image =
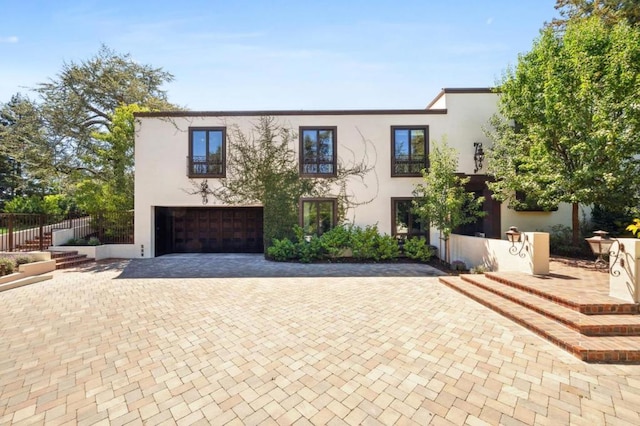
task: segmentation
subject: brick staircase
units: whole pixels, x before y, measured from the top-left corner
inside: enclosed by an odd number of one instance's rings
[[[40,237],[35,235],[34,239],[28,240],[23,243],[16,246],[16,251],[36,251],[40,250],[41,245],[40,244]],[[51,247],[52,241],[52,237],[51,233],[44,233],[42,241],[42,246],[43,250],[47,250],[50,245]]]
[[[574,276],[554,274],[546,278],[514,273],[487,273],[483,275],[467,275],[440,277],[441,282],[531,330],[586,362],[601,363],[640,364],[640,318],[638,304],[628,303],[608,296],[608,291],[603,291],[601,283],[597,286],[588,279],[581,281],[586,272],[581,272]],[[597,272],[590,273],[605,275]]]
[[[63,269],[71,268],[81,266],[91,263],[95,262],[95,259],[87,257],[87,255],[80,254],[76,251],[57,251],[49,250],[51,253],[51,258],[56,261],[56,270]]]

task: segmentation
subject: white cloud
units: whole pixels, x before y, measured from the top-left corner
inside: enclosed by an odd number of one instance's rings
[[[6,37],[0,37],[0,43],[18,43],[19,40],[17,36],[10,36]]]

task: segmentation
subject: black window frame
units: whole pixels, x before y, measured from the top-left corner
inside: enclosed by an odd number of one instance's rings
[[[429,244],[430,238],[430,225],[421,225],[425,228],[420,232],[412,232],[413,227],[412,225],[418,221],[418,217],[409,210],[410,217],[407,226],[408,231],[405,233],[397,232],[397,206],[399,202],[408,202],[412,204],[415,198],[411,197],[391,197],[391,235],[399,239],[406,239],[414,237],[424,237]]]
[[[299,126],[299,170],[300,176],[307,177],[333,177],[337,176],[337,126]],[[309,131],[315,131],[317,134],[317,140],[319,140],[319,132],[329,131],[332,132],[332,159],[331,157],[332,173],[311,172],[305,171],[305,165],[309,164],[316,165],[318,171],[322,164],[330,164],[326,162],[321,162],[319,156],[313,161],[305,159],[304,138],[304,133]]]
[[[226,127],[189,127],[189,154],[187,158],[187,174],[189,178],[222,178],[226,177]],[[196,165],[209,165],[208,156],[209,158],[209,132],[221,132],[222,147],[220,167],[221,171],[220,173],[209,173],[207,168],[207,172],[203,173],[198,173],[194,171]],[[193,150],[194,132],[202,131],[206,132],[206,152],[207,154],[204,161],[194,161]]]
[[[413,126],[401,125],[391,126],[391,177],[422,177],[422,169],[429,169],[429,126],[417,125]],[[409,151],[411,148],[411,131],[418,130],[424,131],[424,160],[411,160],[411,151],[409,154],[409,159],[405,160],[410,164],[417,163],[421,166],[419,171],[403,173],[397,171],[396,166],[398,162],[396,158],[396,130],[409,130]]]
[[[334,228],[337,224],[337,215],[338,211],[337,204],[337,198],[321,197],[316,197],[314,198],[304,198],[300,199],[299,212],[299,224],[303,230],[306,235],[315,235],[319,237],[321,235],[325,232],[329,230]],[[328,230],[318,233],[311,233],[307,232],[305,221],[304,219],[305,203],[316,203],[316,210],[320,212],[319,205],[321,203],[331,203],[332,218],[332,222]],[[318,215],[316,222],[316,229],[321,230],[322,228],[320,225],[320,216]]]

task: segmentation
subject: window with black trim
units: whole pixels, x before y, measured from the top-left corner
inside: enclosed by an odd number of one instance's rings
[[[300,217],[301,227],[303,228],[305,235],[315,235],[319,236],[333,228],[337,222],[337,200],[328,198],[316,198],[314,199],[302,199],[300,203]]]
[[[429,242],[429,227],[422,222],[412,211],[413,207],[413,198],[391,198],[392,208],[392,235],[399,237],[408,238],[419,236],[426,238]]]
[[[391,126],[392,149],[391,164],[391,176],[422,176],[422,169],[428,168],[428,127]]]
[[[194,127],[189,129],[189,143],[188,172],[188,177],[225,177],[225,157],[226,153],[225,149],[226,131],[225,127],[201,128]]]
[[[308,176],[335,176],[337,168],[336,145],[337,127],[300,127],[299,131],[300,137],[300,174]]]

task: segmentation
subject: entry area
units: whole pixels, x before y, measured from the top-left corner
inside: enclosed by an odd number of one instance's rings
[[[155,207],[155,256],[173,253],[259,253],[263,252],[263,207]]]

